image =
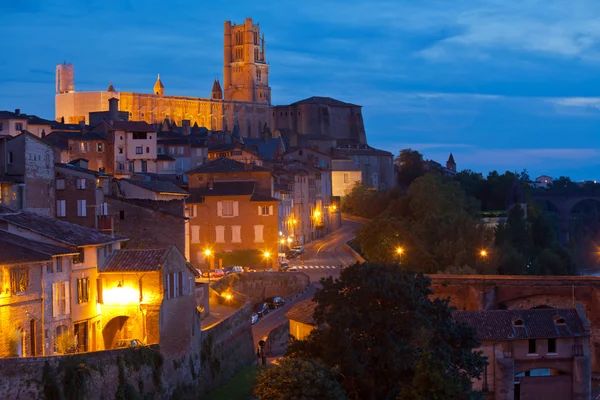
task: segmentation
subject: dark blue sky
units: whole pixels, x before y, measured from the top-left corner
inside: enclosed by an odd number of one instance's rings
[[[543,174],[568,175],[578,180],[600,178],[600,23],[600,4],[595,0],[524,0],[517,2],[501,0],[430,0],[398,1],[356,0],[254,1],[165,1],[29,0],[25,2],[0,1],[0,32],[2,39],[0,69],[0,109],[15,109],[49,118],[54,116],[54,65],[63,61],[75,64],[76,91],[105,89],[111,79],[117,90],[150,92],[159,72],[168,94],[208,97],[213,79],[222,75],[223,21],[241,22],[249,16],[259,23],[265,34],[274,104],[284,104],[315,95],[328,96],[363,105],[369,144],[396,153],[407,146],[420,150],[426,157],[444,162],[452,151],[459,168],[485,172],[527,169],[533,177]]]

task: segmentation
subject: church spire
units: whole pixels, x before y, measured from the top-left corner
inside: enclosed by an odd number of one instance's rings
[[[160,74],[158,74],[157,80],[154,86],[154,88],[153,93],[159,95],[164,95],[164,86],[160,78]]]
[[[111,79],[109,86],[107,90],[109,92],[115,92],[115,90],[112,83],[112,81]]]
[[[222,89],[219,81],[217,77],[214,81],[212,89],[212,96],[211,96],[213,100],[222,100],[223,96]]]

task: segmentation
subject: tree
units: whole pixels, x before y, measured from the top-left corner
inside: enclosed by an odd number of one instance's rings
[[[471,379],[480,375],[485,362],[480,352],[472,352],[479,344],[472,329],[466,326],[457,324],[452,318],[449,299],[430,299],[430,279],[421,274],[405,272],[397,264],[353,264],[342,271],[339,279],[328,278],[320,280],[323,288],[316,291],[314,298],[317,304],[313,316],[321,328],[313,331],[305,340],[295,341],[289,347],[287,356],[293,358],[308,358],[318,360],[329,368],[337,368],[343,378],[342,384],[349,398],[356,399],[430,398],[469,399],[478,397],[472,390]],[[427,376],[440,377],[433,386]]]
[[[358,243],[364,257],[373,262],[392,263],[399,260],[396,251],[397,248],[405,245],[408,232],[405,231],[406,223],[399,219],[391,217],[380,217],[363,226],[357,235]]]
[[[313,360],[297,358],[282,358],[278,365],[264,370],[258,374],[254,391],[254,395],[261,400],[319,400],[324,399],[347,400],[343,387],[336,381],[334,372]]]
[[[419,177],[424,175],[425,171],[424,172],[423,158],[422,154],[415,150],[409,149],[402,149],[395,161],[399,168],[398,177],[398,183],[401,187],[405,188],[409,187],[412,182]]]

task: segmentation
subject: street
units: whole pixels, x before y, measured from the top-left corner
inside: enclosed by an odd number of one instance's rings
[[[290,266],[297,267],[299,271],[309,276],[312,286],[308,291],[291,302],[287,302],[284,307],[274,310],[270,310],[268,314],[257,322],[252,328],[255,345],[258,348],[258,341],[266,337],[271,330],[286,320],[285,313],[297,302],[310,298],[314,295],[315,288],[320,286],[319,282],[321,278],[329,276],[338,277],[340,272],[340,266],[348,266],[356,261],[343,247],[345,243],[354,237],[356,230],[360,228],[361,223],[343,219],[341,228],[319,240],[314,241],[304,246],[305,252],[297,258],[289,261]]]

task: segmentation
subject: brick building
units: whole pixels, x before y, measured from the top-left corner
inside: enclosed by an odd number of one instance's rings
[[[219,158],[188,172],[189,192],[188,206],[191,210],[190,217],[190,261],[198,268],[206,268],[210,265],[216,265],[214,255],[223,252],[232,252],[246,250],[252,250],[268,255],[266,263],[274,265],[278,248],[278,200],[274,196],[274,187],[272,173],[267,169],[251,164],[246,164],[226,158]],[[206,250],[210,250],[210,255],[205,254]]]
[[[479,348],[487,358],[488,363],[480,380],[474,380],[474,389],[483,391],[487,399],[500,400],[527,399],[590,399],[591,372],[590,353],[590,325],[582,308],[578,303],[575,309],[550,309],[475,311],[453,311],[453,318],[472,327],[476,332],[481,344]]]
[[[178,324],[172,322],[168,324],[168,311],[162,310],[160,305],[168,303],[169,308],[176,308],[179,302],[191,299],[195,302],[195,278],[197,273],[187,262],[184,256],[175,245],[160,249],[123,249],[114,252],[100,269],[101,304],[102,310],[104,348],[112,348],[119,339],[139,339],[148,344],[158,343],[160,331],[175,336],[182,334]]]
[[[20,134],[24,131],[28,131],[38,137],[41,138],[50,133],[52,121],[46,120],[37,116],[21,113],[21,109],[15,109],[15,112],[7,111],[0,111],[0,135],[16,136]]]
[[[51,144],[55,147],[55,161],[62,163],[70,163],[81,158],[88,162],[88,168],[95,171],[106,172],[110,171],[109,164],[109,154],[108,150],[109,144],[107,136],[100,132],[90,131],[83,123],[79,130],[55,130],[44,138],[45,141]]]
[[[154,248],[164,248],[175,244],[189,260],[189,242],[188,238],[189,232],[184,200],[159,201],[136,199],[129,199],[111,196],[106,196],[105,200],[108,205],[109,218],[114,222],[114,231],[129,238],[126,248],[139,248],[143,249]]]
[[[72,223],[108,232],[112,231],[112,222],[107,219],[108,212],[104,197],[110,190],[110,176],[100,172],[90,170],[77,165],[56,163],[55,168],[56,182],[56,218]],[[86,162],[81,164],[85,166]]]

